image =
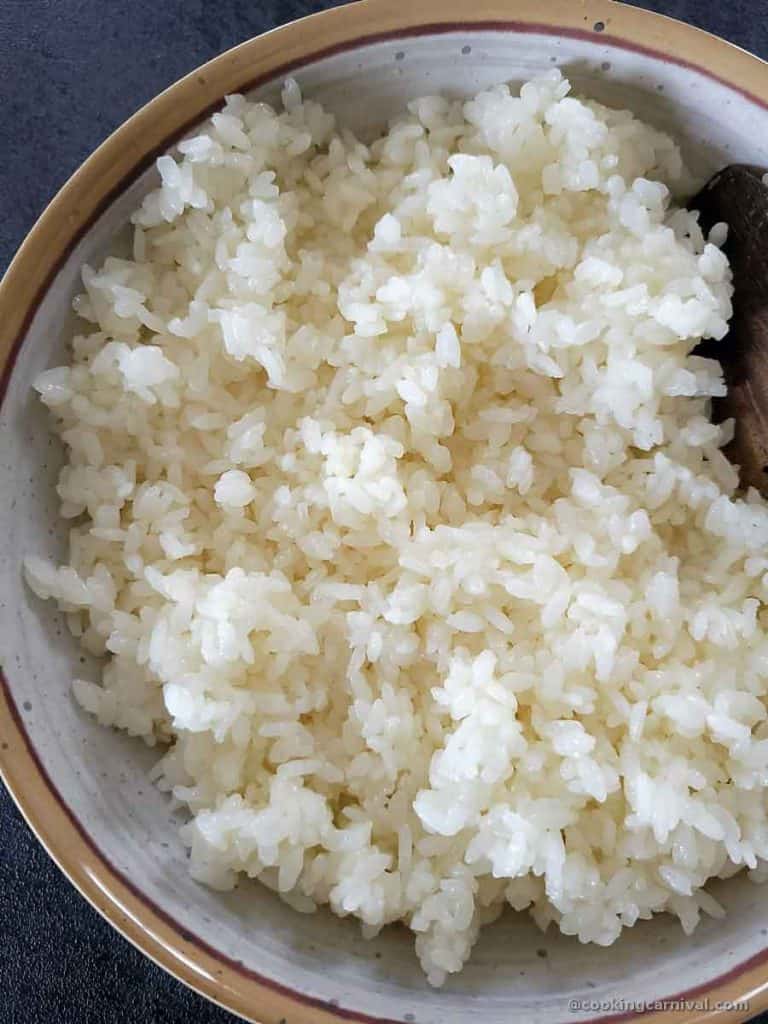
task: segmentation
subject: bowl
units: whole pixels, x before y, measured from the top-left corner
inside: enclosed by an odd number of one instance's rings
[[[22,582],[19,562],[24,552],[61,557],[65,541],[54,488],[62,454],[50,438],[45,411],[29,386],[39,371],[64,359],[80,265],[99,260],[125,228],[129,214],[157,179],[152,160],[215,108],[227,93],[243,91],[273,102],[287,73],[364,137],[373,135],[409,98],[432,91],[462,96],[501,80],[520,81],[555,65],[567,72],[577,93],[627,108],[678,137],[692,170],[702,178],[729,161],[768,165],[768,65],[720,40],[677,22],[605,0],[519,0],[513,6],[504,0],[421,0],[420,4],[364,0],[284,26],[229,51],[171,87],[124,124],[64,186],[23,244],[0,286],[0,527],[6,539],[0,554],[0,643],[4,660],[0,706],[0,763],[6,783],[36,834],[73,883],[110,922],[156,962],[202,993],[249,1020],[273,1024],[338,1024],[339,1020],[405,1024],[463,1024],[477,1012],[486,1024],[627,1019],[649,1010],[649,1020],[744,1020],[768,1005],[768,893],[741,875],[712,887],[729,912],[723,921],[706,920],[690,938],[668,916],[640,923],[607,950],[538,930],[526,916],[510,913],[486,929],[467,967],[438,991],[430,989],[418,967],[406,929],[388,928],[373,942],[361,942],[357,925],[324,912],[302,917],[254,882],[224,896],[200,887],[188,875],[176,816],[146,774],[157,755],[124,735],[106,731],[75,707],[68,681],[89,671],[57,612],[33,598]]]

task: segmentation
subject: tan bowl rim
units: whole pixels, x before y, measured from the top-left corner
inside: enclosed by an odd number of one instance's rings
[[[739,91],[748,99],[768,109],[768,63],[706,32],[654,13],[608,0],[510,0],[422,0],[416,5],[399,0],[364,0],[327,10],[273,30],[235,47],[189,74],[144,106],[111,135],[63,186],[27,236],[0,283],[0,405],[6,392],[18,352],[39,303],[70,251],[104,209],[164,150],[219,104],[227,93],[248,90],[323,56],[381,40],[427,33],[487,30],[542,33],[595,40],[699,71]],[[62,871],[101,915],[147,956],[193,989],[246,1020],[279,1024],[335,1024],[345,1020],[371,1024],[400,1024],[302,995],[232,961],[183,928],[145,896],[104,857],[63,800],[32,745],[5,677],[0,674],[0,774],[32,830]],[[695,989],[665,997],[663,1006],[641,1015],[651,1024],[742,1021],[768,1007],[768,948]],[[602,1024],[639,1018],[637,1012],[614,1012],[594,1018]],[[748,1010],[732,1008],[739,1002],[749,1004]]]

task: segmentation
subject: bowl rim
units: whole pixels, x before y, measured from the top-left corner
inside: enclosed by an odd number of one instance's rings
[[[768,64],[752,54],[702,30],[663,15],[610,0],[546,0],[517,0],[512,10],[507,0],[479,0],[470,7],[462,0],[421,0],[417,6],[398,0],[361,0],[299,19],[244,42],[191,72],[142,107],[103,142],[60,189],[25,239],[0,282],[0,406],[7,392],[16,358],[38,306],[65,259],[101,213],[161,153],[220,104],[227,93],[249,90],[324,56],[387,39],[449,32],[490,30],[549,34],[587,39],[642,53],[708,75],[768,110]],[[307,996],[248,969],[188,933],[108,862],[62,798],[31,743],[7,680],[0,669],[0,776],[33,832],[68,879],[109,923],[155,963],[212,1001],[248,1021],[277,1024],[287,1017],[293,1024],[338,1024],[342,1020],[371,1024],[401,1024]],[[768,1007],[768,948],[696,988],[656,1000],[668,1005],[641,1015],[651,1024],[742,1021]],[[639,1018],[640,1012],[618,1012],[594,1018],[602,1024]],[[733,1007],[740,1002],[750,1004],[747,1011]]]

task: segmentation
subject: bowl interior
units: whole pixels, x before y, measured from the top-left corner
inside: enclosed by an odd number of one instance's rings
[[[525,915],[508,914],[484,932],[469,964],[437,994],[428,987],[416,963],[409,932],[393,927],[371,942],[361,942],[357,925],[325,913],[300,917],[260,885],[248,883],[224,897],[199,886],[188,877],[176,816],[146,775],[158,755],[138,742],[103,729],[77,709],[68,692],[73,675],[96,678],[97,665],[85,661],[53,608],[34,599],[21,582],[20,561],[25,552],[61,557],[67,533],[58,520],[55,484],[62,453],[50,438],[45,411],[29,388],[38,371],[67,359],[66,339],[73,322],[70,306],[82,262],[96,263],[125,225],[130,212],[156,180],[150,170],[129,185],[80,240],[50,286],[28,330],[5,397],[0,418],[0,524],[5,540],[0,551],[0,642],[8,684],[31,743],[64,802],[102,856],[181,928],[233,961],[311,999],[335,1003],[346,1012],[422,1024],[463,1024],[481,1001],[485,1024],[505,1024],[515,1019],[537,1022],[601,1016],[589,1008],[565,1014],[567,1000],[649,999],[701,986],[761,952],[766,945],[766,893],[741,876],[715,887],[730,913],[723,922],[705,921],[690,939],[669,917],[639,924],[610,949],[586,947],[552,932],[542,935]],[[320,100],[347,125],[369,137],[411,97],[435,91],[462,97],[498,81],[521,81],[556,65],[571,77],[575,91],[615,106],[625,106],[679,138],[691,168],[700,177],[733,160],[768,165],[768,109],[711,77],[658,56],[629,50],[596,33],[590,37],[466,28],[355,45],[294,70],[305,94]],[[259,98],[276,101],[280,84],[278,80],[256,90]]]

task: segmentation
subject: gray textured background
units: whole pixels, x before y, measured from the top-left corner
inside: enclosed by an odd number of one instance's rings
[[[0,0],[0,271],[6,264],[50,197],[98,143],[147,100],[176,79],[223,50],[276,25],[335,4],[301,0]],[[107,926],[66,881],[33,838],[4,789],[0,785],[0,1024],[224,1024],[236,1020],[171,979]],[[648,0],[637,5],[690,21],[768,59],[768,0]]]

